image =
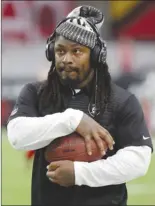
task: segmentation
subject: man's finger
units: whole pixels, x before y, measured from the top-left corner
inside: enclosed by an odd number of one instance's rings
[[[48,165],[47,168],[49,171],[53,171],[57,169],[59,166],[53,165]]]
[[[108,131],[104,129],[105,130],[100,130],[101,136],[102,139],[105,140],[110,150],[112,150],[113,149],[114,141],[112,137]]]
[[[98,147],[101,152],[102,155],[106,155],[105,154],[103,142],[99,135],[95,133],[93,136],[96,143]]]
[[[88,154],[88,155],[92,155],[92,151],[91,142],[91,138],[89,136],[85,136],[86,149]]]
[[[58,184],[57,180],[50,178],[48,178],[51,182],[56,183]]]
[[[50,178],[55,179],[56,179],[56,175],[55,171],[47,171],[46,175]]]
[[[56,170],[59,166],[60,168],[61,162],[62,161],[54,161],[56,162],[51,162],[47,167],[48,170]]]

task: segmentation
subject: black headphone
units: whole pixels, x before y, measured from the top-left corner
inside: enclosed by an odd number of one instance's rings
[[[104,41],[101,38],[99,34],[95,25],[93,24],[88,20],[87,21],[95,32],[97,36],[97,41],[95,47],[92,49],[91,54],[91,62],[93,65],[93,67],[95,67],[99,64],[97,63],[104,63],[106,62],[107,52],[106,45]],[[56,34],[56,28],[55,30],[52,34],[47,40],[46,46],[46,50],[45,52],[47,60],[51,62],[55,62],[54,45],[55,38]],[[58,24],[56,27],[57,28],[64,22],[69,19],[73,19],[77,17],[69,17],[67,18],[66,18],[60,22]]]

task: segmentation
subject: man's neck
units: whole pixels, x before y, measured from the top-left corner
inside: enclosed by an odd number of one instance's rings
[[[89,97],[91,95],[93,82],[94,80],[94,69],[88,76],[86,80],[81,83],[80,86],[75,89],[74,87],[75,94],[76,93],[80,93],[78,92],[82,91],[88,95]]]

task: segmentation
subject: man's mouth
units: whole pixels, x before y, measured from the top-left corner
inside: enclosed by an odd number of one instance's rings
[[[60,68],[60,72],[65,72],[69,73],[74,72],[78,73],[78,69],[76,68]]]
[[[74,70],[63,70],[67,73],[78,73]]]

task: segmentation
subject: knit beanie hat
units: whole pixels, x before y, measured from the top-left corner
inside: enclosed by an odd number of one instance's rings
[[[91,6],[80,6],[76,8],[69,13],[66,19],[67,20],[62,23],[60,23],[56,29],[56,33],[68,39],[76,42],[83,45],[88,47],[92,49],[95,47],[97,38],[97,35],[99,35],[99,31],[104,21],[104,16],[102,12],[96,8],[95,8]],[[93,28],[93,26],[95,28],[95,32]]]

